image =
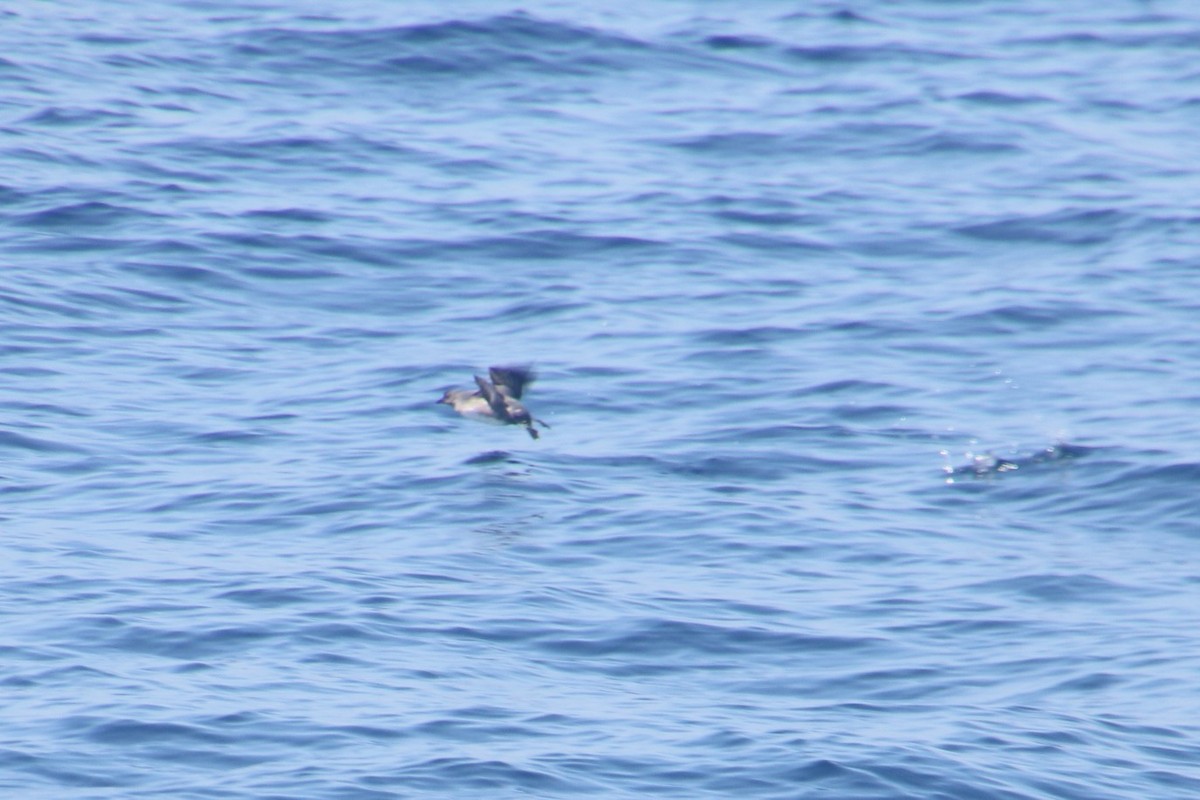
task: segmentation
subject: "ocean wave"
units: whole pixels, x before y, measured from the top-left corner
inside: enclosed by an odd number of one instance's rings
[[[137,208],[98,201],[83,201],[71,203],[21,215],[14,220],[18,224],[35,228],[63,229],[72,231],[91,228],[111,228],[133,221],[140,221],[161,218],[162,214]]]
[[[317,31],[271,28],[239,33],[231,39],[232,51],[239,59],[249,59],[283,69],[368,76],[405,74],[427,78],[468,75],[490,76],[515,70],[551,71],[584,74],[623,66],[623,60],[651,48],[646,45],[621,35],[539,18],[521,12],[476,20],[455,20],[376,29]]]
[[[1129,213],[1118,209],[1067,209],[1044,214],[1028,215],[1015,215],[987,222],[975,223],[958,227],[957,231],[965,236],[989,241],[1040,242],[1072,246],[1098,244],[1112,240],[1120,229],[1132,219]]]

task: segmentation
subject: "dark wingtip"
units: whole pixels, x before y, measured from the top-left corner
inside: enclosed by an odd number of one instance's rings
[[[515,365],[511,366],[493,366],[489,368],[489,376],[495,385],[505,387],[512,396],[519,399],[522,395],[526,386],[534,382],[536,375],[532,367],[528,365]]]

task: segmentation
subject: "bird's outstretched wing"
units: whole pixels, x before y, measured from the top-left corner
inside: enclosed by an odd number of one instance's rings
[[[498,390],[502,391],[510,397],[517,399],[521,398],[525,387],[534,381],[536,376],[531,368],[525,367],[509,366],[511,367],[489,367],[489,375],[492,382]]]
[[[507,420],[509,416],[504,397],[500,393],[494,385],[483,378],[479,376],[475,376],[475,380],[479,388],[482,395],[497,418],[501,420]]]

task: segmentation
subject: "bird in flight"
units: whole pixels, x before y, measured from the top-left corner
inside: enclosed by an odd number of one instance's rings
[[[547,428],[551,427],[542,420],[534,418],[528,410],[520,401],[525,389],[536,377],[529,367],[489,367],[489,380],[479,376],[474,377],[478,389],[449,389],[437,403],[450,405],[459,414],[505,424],[524,425],[532,439],[539,439],[539,433],[534,426],[535,422]]]

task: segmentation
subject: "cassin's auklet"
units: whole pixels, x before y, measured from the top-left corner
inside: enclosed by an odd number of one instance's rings
[[[489,367],[490,381],[479,376],[474,377],[479,390],[461,389],[448,389],[438,403],[450,405],[459,414],[495,421],[500,423],[525,425],[531,437],[537,439],[540,435],[534,427],[535,422],[547,428],[551,427],[542,420],[533,418],[529,411],[519,402],[525,387],[534,381],[535,376],[531,369],[521,367]]]

